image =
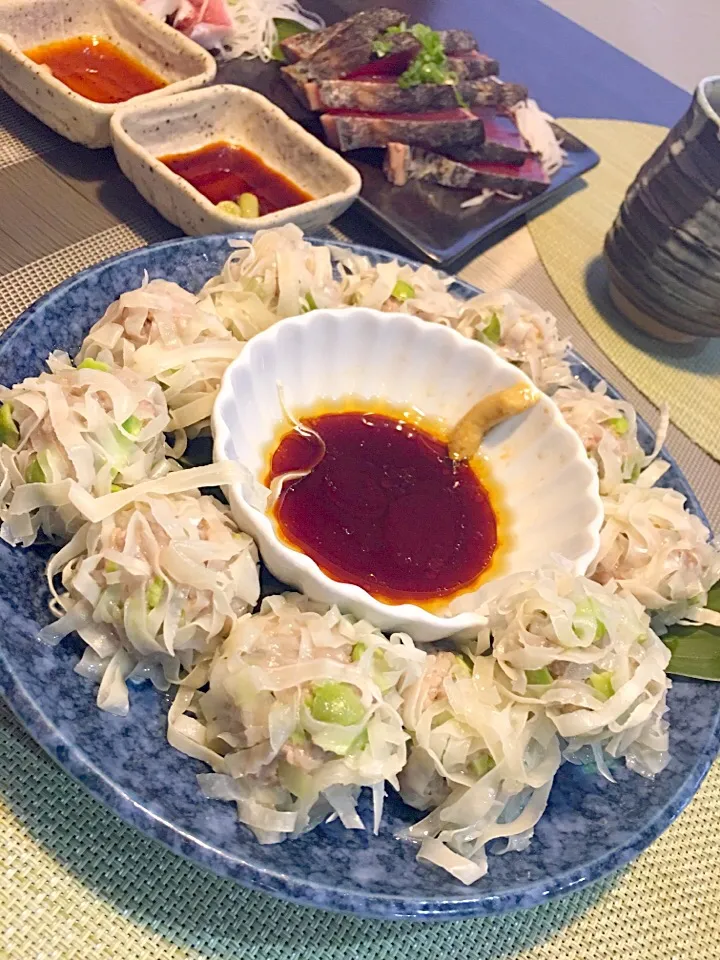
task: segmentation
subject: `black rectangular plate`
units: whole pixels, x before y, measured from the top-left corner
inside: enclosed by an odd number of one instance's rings
[[[568,184],[599,163],[599,155],[576,138],[568,136],[568,155],[566,165],[552,177],[549,187],[539,195],[527,200],[514,202],[495,198],[478,208],[462,209],[460,204],[473,195],[474,191],[460,191],[414,180],[402,187],[394,187],[385,178],[382,171],[383,150],[360,150],[346,154],[345,158],[357,168],[364,180],[359,202],[370,219],[416,257],[438,266],[446,266],[462,258],[481,245],[486,247],[508,233],[511,225],[521,226],[529,213],[552,198]],[[264,64],[259,61],[235,60],[222,65],[218,72],[216,83],[235,83],[252,89],[264,95],[309,131],[324,140],[319,118],[300,104],[283,80],[277,63]]]

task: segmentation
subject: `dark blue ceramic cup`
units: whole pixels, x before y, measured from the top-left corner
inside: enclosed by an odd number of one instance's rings
[[[612,299],[626,318],[652,336],[675,342],[720,336],[720,77],[710,77],[700,82],[687,113],[670,131],[655,153],[645,162],[629,190],[604,244]]]

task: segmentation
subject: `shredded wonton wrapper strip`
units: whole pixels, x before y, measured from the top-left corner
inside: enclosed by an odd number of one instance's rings
[[[544,811],[555,774],[562,760],[556,731],[540,707],[514,701],[495,680],[496,662],[492,657],[463,658],[452,652],[429,654],[421,678],[404,693],[403,719],[414,740],[409,760],[400,777],[402,798],[413,807],[432,810],[426,817],[402,832],[401,837],[421,841],[418,857],[442,867],[466,885],[474,882],[487,872],[487,844],[501,839],[506,841],[505,849],[523,849],[530,841],[534,827]]]
[[[274,230],[257,231],[252,241],[230,241],[238,249],[229,257],[219,275],[207,282],[200,294],[200,305],[217,313],[238,338],[246,340],[284,318],[313,309],[360,305],[385,311],[410,313],[422,319],[450,326],[471,338],[475,337],[524,370],[543,391],[573,382],[569,366],[564,357],[568,342],[559,337],[556,319],[547,311],[513,291],[483,294],[464,302],[449,291],[452,281],[425,265],[415,269],[392,261],[374,265],[365,257],[342,248],[309,244],[297,226],[290,224]],[[400,297],[393,295],[399,282],[403,291]],[[496,329],[488,330],[494,316]]]
[[[720,577],[720,554],[701,519],[685,510],[685,498],[676,490],[642,485],[642,474],[638,485],[624,484],[603,499],[605,518],[601,533],[600,549],[590,573],[593,579],[610,586],[617,584],[652,612],[654,627],[663,634],[668,625],[682,621],[720,623],[719,615],[706,608],[709,590]]]
[[[217,652],[209,668],[207,692],[196,692],[188,681],[179,691],[169,715],[168,739],[178,750],[209,763],[215,772],[198,778],[205,796],[236,801],[239,820],[249,826],[261,843],[274,843],[303,833],[334,815],[349,829],[365,828],[355,809],[361,786],[372,786],[375,805],[374,828],[376,833],[381,819],[385,780],[396,786],[398,774],[406,762],[406,738],[399,712],[402,690],[419,675],[426,657],[405,634],[386,638],[368,623],[341,616],[337,609],[294,594],[266,597],[258,614],[241,617]],[[326,715],[320,715],[313,697],[325,697]],[[351,716],[342,714],[350,704],[356,710]],[[333,711],[326,704],[335,697]]]
[[[664,442],[668,427],[666,410],[662,411],[656,447],[648,456],[637,439],[637,413],[628,401],[614,399],[606,394],[607,386],[602,381],[592,391],[579,382],[573,386],[561,387],[555,392],[553,399],[566,421],[580,437],[591,460],[598,470],[601,495],[611,494],[620,484],[637,482],[643,470],[655,460]]]
[[[493,655],[503,672],[511,695],[523,702],[541,706],[561,737],[567,741],[565,757],[571,759],[585,747],[593,749],[598,768],[611,780],[601,751],[613,757],[625,756],[627,765],[649,777],[662,771],[668,760],[667,725],[663,719],[670,682],[664,673],[671,654],[651,628],[649,616],[633,597],[613,592],[585,578],[572,576],[559,568],[533,574],[510,577],[504,595],[487,608],[489,623],[480,635],[483,646],[493,639]]]
[[[162,279],[148,280],[139,288],[122,294],[91,329],[83,343],[77,362],[89,359],[132,370],[144,378],[154,380],[162,387],[170,415],[169,430],[188,432],[191,437],[208,428],[210,416],[223,374],[228,365],[241,351],[242,345],[224,325],[207,300],[201,306],[196,297],[176,284]]]
[[[0,399],[9,411],[19,433],[15,447],[0,444],[0,536],[12,544],[31,545],[41,531],[48,539],[65,540],[76,531],[83,521],[70,493],[74,489],[88,498],[108,496],[113,488],[128,488],[147,479],[164,477],[170,467],[165,457],[164,429],[168,426],[168,410],[161,389],[129,370],[75,369],[66,354],[58,353],[48,358],[49,371],[9,388],[0,386]]]
[[[75,670],[100,682],[98,707],[122,716],[130,709],[126,680],[150,680],[162,691],[192,672],[201,661],[209,659],[234,622],[254,606],[259,597],[258,554],[250,536],[239,533],[226,508],[212,497],[184,494],[148,496],[84,525],[48,565],[48,577],[60,620],[41,630],[40,639],[53,644],[75,630],[88,645],[85,654]],[[53,579],[60,574],[64,593],[56,594]]]

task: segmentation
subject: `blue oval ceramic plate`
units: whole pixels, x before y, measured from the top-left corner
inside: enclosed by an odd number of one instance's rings
[[[581,767],[566,764],[560,770],[546,811],[528,851],[490,858],[489,875],[469,888],[439,870],[416,862],[414,846],[393,839],[398,829],[418,816],[393,795],[389,799],[380,836],[345,830],[335,822],[294,841],[263,847],[234,819],[234,805],[202,799],[194,777],[204,766],[174,751],[164,739],[168,701],[146,684],[132,689],[130,717],[121,719],[101,712],[95,706],[95,688],[72,671],[82,645],[69,639],[53,650],[37,642],[38,629],[50,619],[44,568],[50,552],[45,548],[13,549],[2,542],[0,589],[0,690],[35,739],[73,776],[128,823],[217,873],[296,902],[381,918],[456,919],[533,905],[598,878],[630,861],[666,828],[693,795],[717,751],[720,710],[716,688],[707,683],[677,678],[670,693],[672,761],[655,781],[646,780],[615,764],[616,785]],[[140,285],[144,271],[196,290],[218,270],[228,253],[226,236],[172,241],[126,254],[77,275],[34,304],[0,339],[0,372],[6,385],[39,373],[45,358],[53,348],[75,352],[89,327],[122,292]],[[702,516],[701,509],[675,463],[663,481],[685,494],[692,510]],[[594,384],[599,375],[574,355],[574,370],[585,383]],[[380,251],[356,248],[376,261],[391,259]],[[453,292],[467,298],[477,291],[457,282]],[[641,440],[651,447],[652,432],[642,423]]]

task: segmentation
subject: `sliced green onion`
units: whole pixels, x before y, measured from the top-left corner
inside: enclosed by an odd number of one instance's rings
[[[498,343],[501,336],[501,326],[499,317],[497,313],[493,312],[489,321],[485,328],[482,331],[483,336],[492,343]]]
[[[425,24],[415,24],[410,28],[410,32],[420,44],[420,50],[404,72],[397,79],[398,86],[404,89],[425,83],[454,83],[457,78],[449,66],[448,60],[445,54],[442,36]]]
[[[133,436],[136,436],[142,430],[143,424],[141,420],[133,414],[122,423],[122,429]]]
[[[12,449],[16,449],[20,440],[20,435],[18,427],[12,417],[12,406],[11,402],[7,401],[0,406],[0,445],[6,445]]]
[[[573,632],[580,638],[583,625],[594,629],[594,635],[593,642],[599,641],[605,633],[606,629],[605,625],[597,614],[597,607],[594,601],[590,598],[585,598],[576,605],[575,612],[573,619]]]
[[[627,433],[629,429],[629,420],[624,416],[618,416],[620,417],[610,418],[604,422],[618,435],[621,436]]]
[[[109,372],[111,368],[107,363],[89,358],[87,358],[78,365],[78,369],[89,369],[98,370],[104,372]]]
[[[260,217],[260,210],[259,199],[254,193],[245,192],[236,197],[235,201],[239,207],[241,216],[245,218],[254,219]]]
[[[395,299],[401,302],[404,302],[408,299],[416,297],[416,292],[413,286],[409,283],[403,280],[399,279],[394,286],[391,295]]]
[[[496,766],[493,757],[488,753],[481,753],[470,760],[469,765],[471,770],[479,779]]]
[[[278,765],[278,778],[282,786],[296,797],[300,798],[312,794],[313,782],[311,776],[303,771],[299,768],[285,761],[281,761]]]
[[[305,297],[304,301],[301,305],[301,313],[305,313],[313,311],[318,309],[317,304],[311,292],[308,292]]]
[[[343,726],[352,726],[360,722],[366,713],[360,697],[353,686],[344,682],[328,681],[316,686],[313,691],[309,707],[311,715],[318,721],[337,724]]]
[[[348,750],[348,754],[360,753],[369,743],[369,737],[367,727],[365,727],[352,742]]]
[[[462,652],[455,655],[456,663],[459,673],[464,676],[468,677],[472,676],[474,665],[468,656]]]
[[[356,662],[360,660],[362,656],[366,649],[366,645],[359,642],[354,645],[352,649],[351,656],[352,662]]]
[[[112,483],[110,488],[112,493],[115,493],[120,491],[124,489],[122,486],[115,483]]]
[[[160,602],[162,598],[165,586],[165,582],[163,578],[159,576],[155,576],[148,586],[146,596],[148,609],[152,610],[156,608]]]
[[[105,560],[105,573],[111,573],[116,572],[119,568],[118,564],[111,560]]]
[[[607,671],[600,673],[595,673],[591,674],[587,681],[590,685],[600,696],[604,700],[609,699],[615,693],[612,681],[613,676],[612,671]]]
[[[36,456],[29,461],[24,477],[27,483],[42,483],[46,482],[45,474]]]
[[[453,719],[452,713],[448,711],[443,711],[440,713],[433,717],[431,721],[431,729],[434,729],[449,721]]]
[[[548,668],[546,667],[536,670],[526,670],[525,674],[528,685],[548,685],[553,682],[553,678]]]
[[[396,34],[407,32],[407,23],[404,22],[397,26],[390,27],[382,34],[373,41],[372,48],[377,57],[381,58],[389,53],[393,51],[393,45],[391,41],[383,38],[391,37]]]

